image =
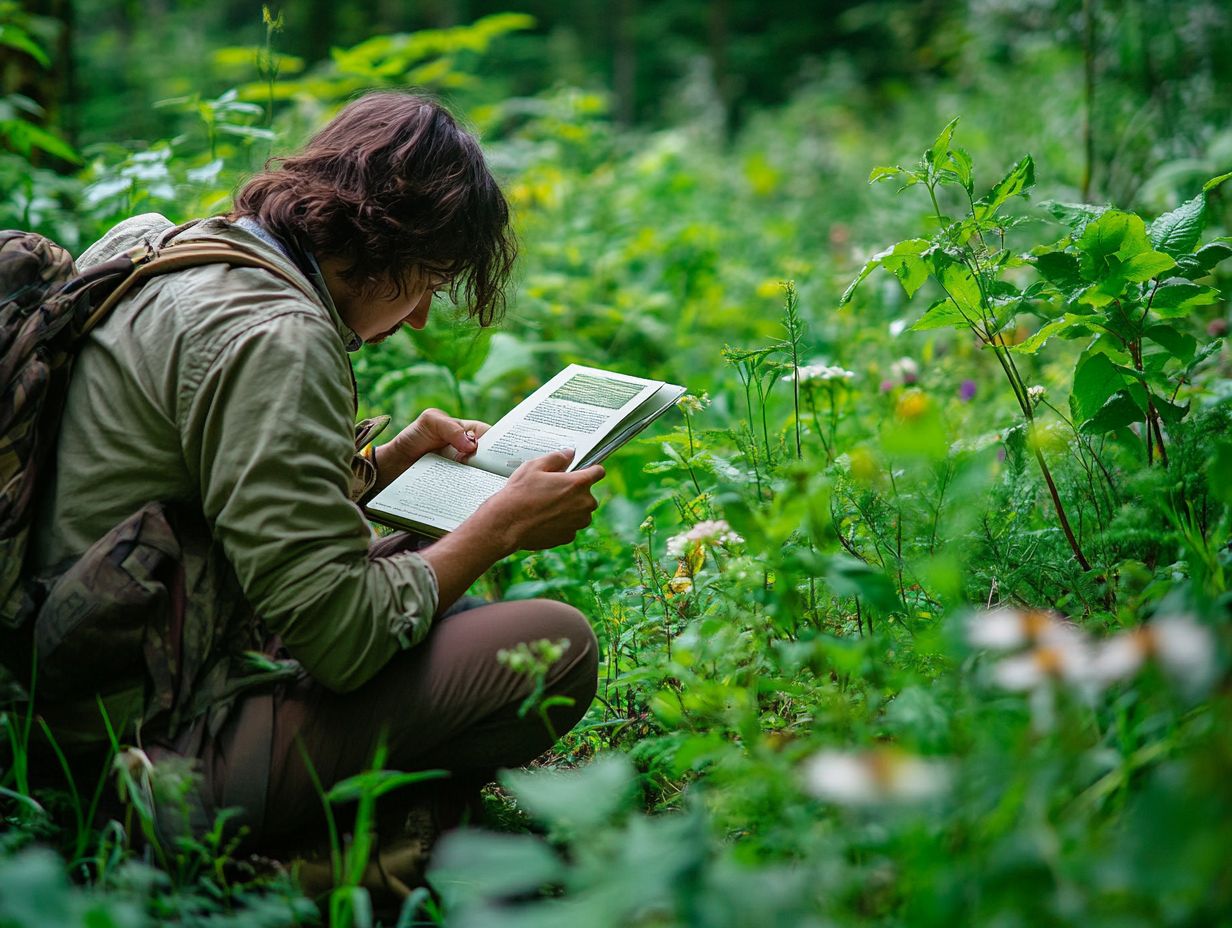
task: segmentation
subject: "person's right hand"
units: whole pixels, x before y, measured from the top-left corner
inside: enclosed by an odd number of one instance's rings
[[[555,452],[524,462],[510,477],[506,485],[483,504],[472,518],[483,521],[491,530],[503,537],[510,551],[544,549],[571,542],[579,531],[590,524],[597,502],[592,494],[593,485],[605,476],[604,467],[596,465],[572,472],[564,472],[574,456],[574,451]]]

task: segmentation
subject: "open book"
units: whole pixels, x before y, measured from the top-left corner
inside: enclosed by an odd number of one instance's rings
[[[515,407],[478,440],[478,451],[463,464],[435,453],[427,454],[394,480],[365,506],[369,517],[375,521],[437,537],[455,529],[487,499],[502,488],[509,477],[524,461],[566,448],[575,448],[575,456],[567,470],[575,470],[600,462],[672,406],[685,391],[684,387],[571,364]]]

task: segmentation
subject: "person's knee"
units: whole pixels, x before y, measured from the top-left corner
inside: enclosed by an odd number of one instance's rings
[[[571,690],[574,698],[584,698],[588,705],[597,688],[598,644],[594,631],[584,614],[572,606],[551,600],[542,600],[543,617],[553,631],[546,636],[552,640],[567,639],[569,646],[558,662],[551,669],[548,679],[550,684]]]
[[[542,600],[538,602],[544,613],[544,617],[552,631],[547,637],[553,640],[566,639],[570,644],[563,658],[564,663],[571,664],[583,659],[597,665],[598,644],[595,634],[585,615],[575,608],[566,604],[550,600]]]

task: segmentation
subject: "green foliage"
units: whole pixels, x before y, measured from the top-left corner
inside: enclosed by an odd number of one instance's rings
[[[57,134],[40,125],[38,121],[45,116],[45,109],[28,95],[16,92],[8,92],[0,96],[0,151],[7,150],[28,161],[41,152],[74,164],[80,161],[77,152]],[[9,50],[6,57],[15,53],[18,58],[25,57],[44,70],[51,66],[51,60],[43,46],[32,32],[37,25],[36,18],[24,12],[19,4],[6,0],[0,4],[0,47]],[[8,90],[4,85],[0,90]]]
[[[252,45],[222,47],[210,59],[229,84],[164,87],[158,117],[176,123],[165,139],[90,146],[80,172],[62,177],[30,167],[28,152],[0,160],[10,197],[2,215],[80,245],[131,213],[157,208],[175,219],[222,210],[241,176],[297,142],[355,90],[415,80],[463,99],[515,206],[523,273],[504,328],[481,331],[440,305],[427,330],[399,335],[355,358],[365,408],[406,421],[428,404],[492,420],[568,361],[590,362],[688,384],[680,415],[611,459],[596,526],[572,546],[510,558],[483,581],[492,595],[563,598],[591,616],[603,649],[598,700],[540,770],[504,773],[494,804],[535,822],[532,833],[457,832],[439,848],[431,878],[445,911],[420,913],[455,925],[1216,924],[1232,903],[1223,874],[1230,816],[1223,783],[1232,755],[1229,697],[1232,378],[1220,329],[1228,317],[1226,176],[1214,142],[1208,159],[1158,159],[1140,198],[1099,205],[1070,203],[1080,171],[1071,61],[1053,47],[1012,46],[1013,71],[989,64],[963,83],[875,91],[825,67],[780,110],[757,113],[729,142],[704,115],[658,131],[616,131],[603,93],[566,86],[522,97],[489,92],[492,62],[541,38],[521,14],[353,42],[316,61],[278,48],[302,25],[267,11]],[[285,881],[246,870],[223,818],[200,840],[164,841],[149,803],[156,785],[141,765],[120,768],[129,814],[97,831],[92,806],[110,778],[46,785],[30,778],[28,745],[57,737],[24,703],[4,709],[0,756],[0,924],[297,923],[316,915]],[[323,790],[336,889],[324,902],[335,925],[374,921],[361,880],[375,853],[374,816],[380,796],[425,775],[387,770],[380,755],[370,771]],[[544,711],[542,679],[559,646],[533,642],[504,656],[532,680],[525,711]],[[925,144],[917,163],[872,171],[907,194],[893,199],[867,170]],[[981,620],[1018,630],[1008,646],[979,638]],[[358,812],[349,839],[332,816],[342,803]],[[169,785],[172,808],[189,781],[180,770]]]

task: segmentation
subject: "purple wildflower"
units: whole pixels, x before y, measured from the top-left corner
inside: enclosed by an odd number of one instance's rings
[[[970,379],[966,379],[961,382],[959,393],[959,397],[962,402],[968,402],[973,399],[976,393],[976,384],[974,380]]]

